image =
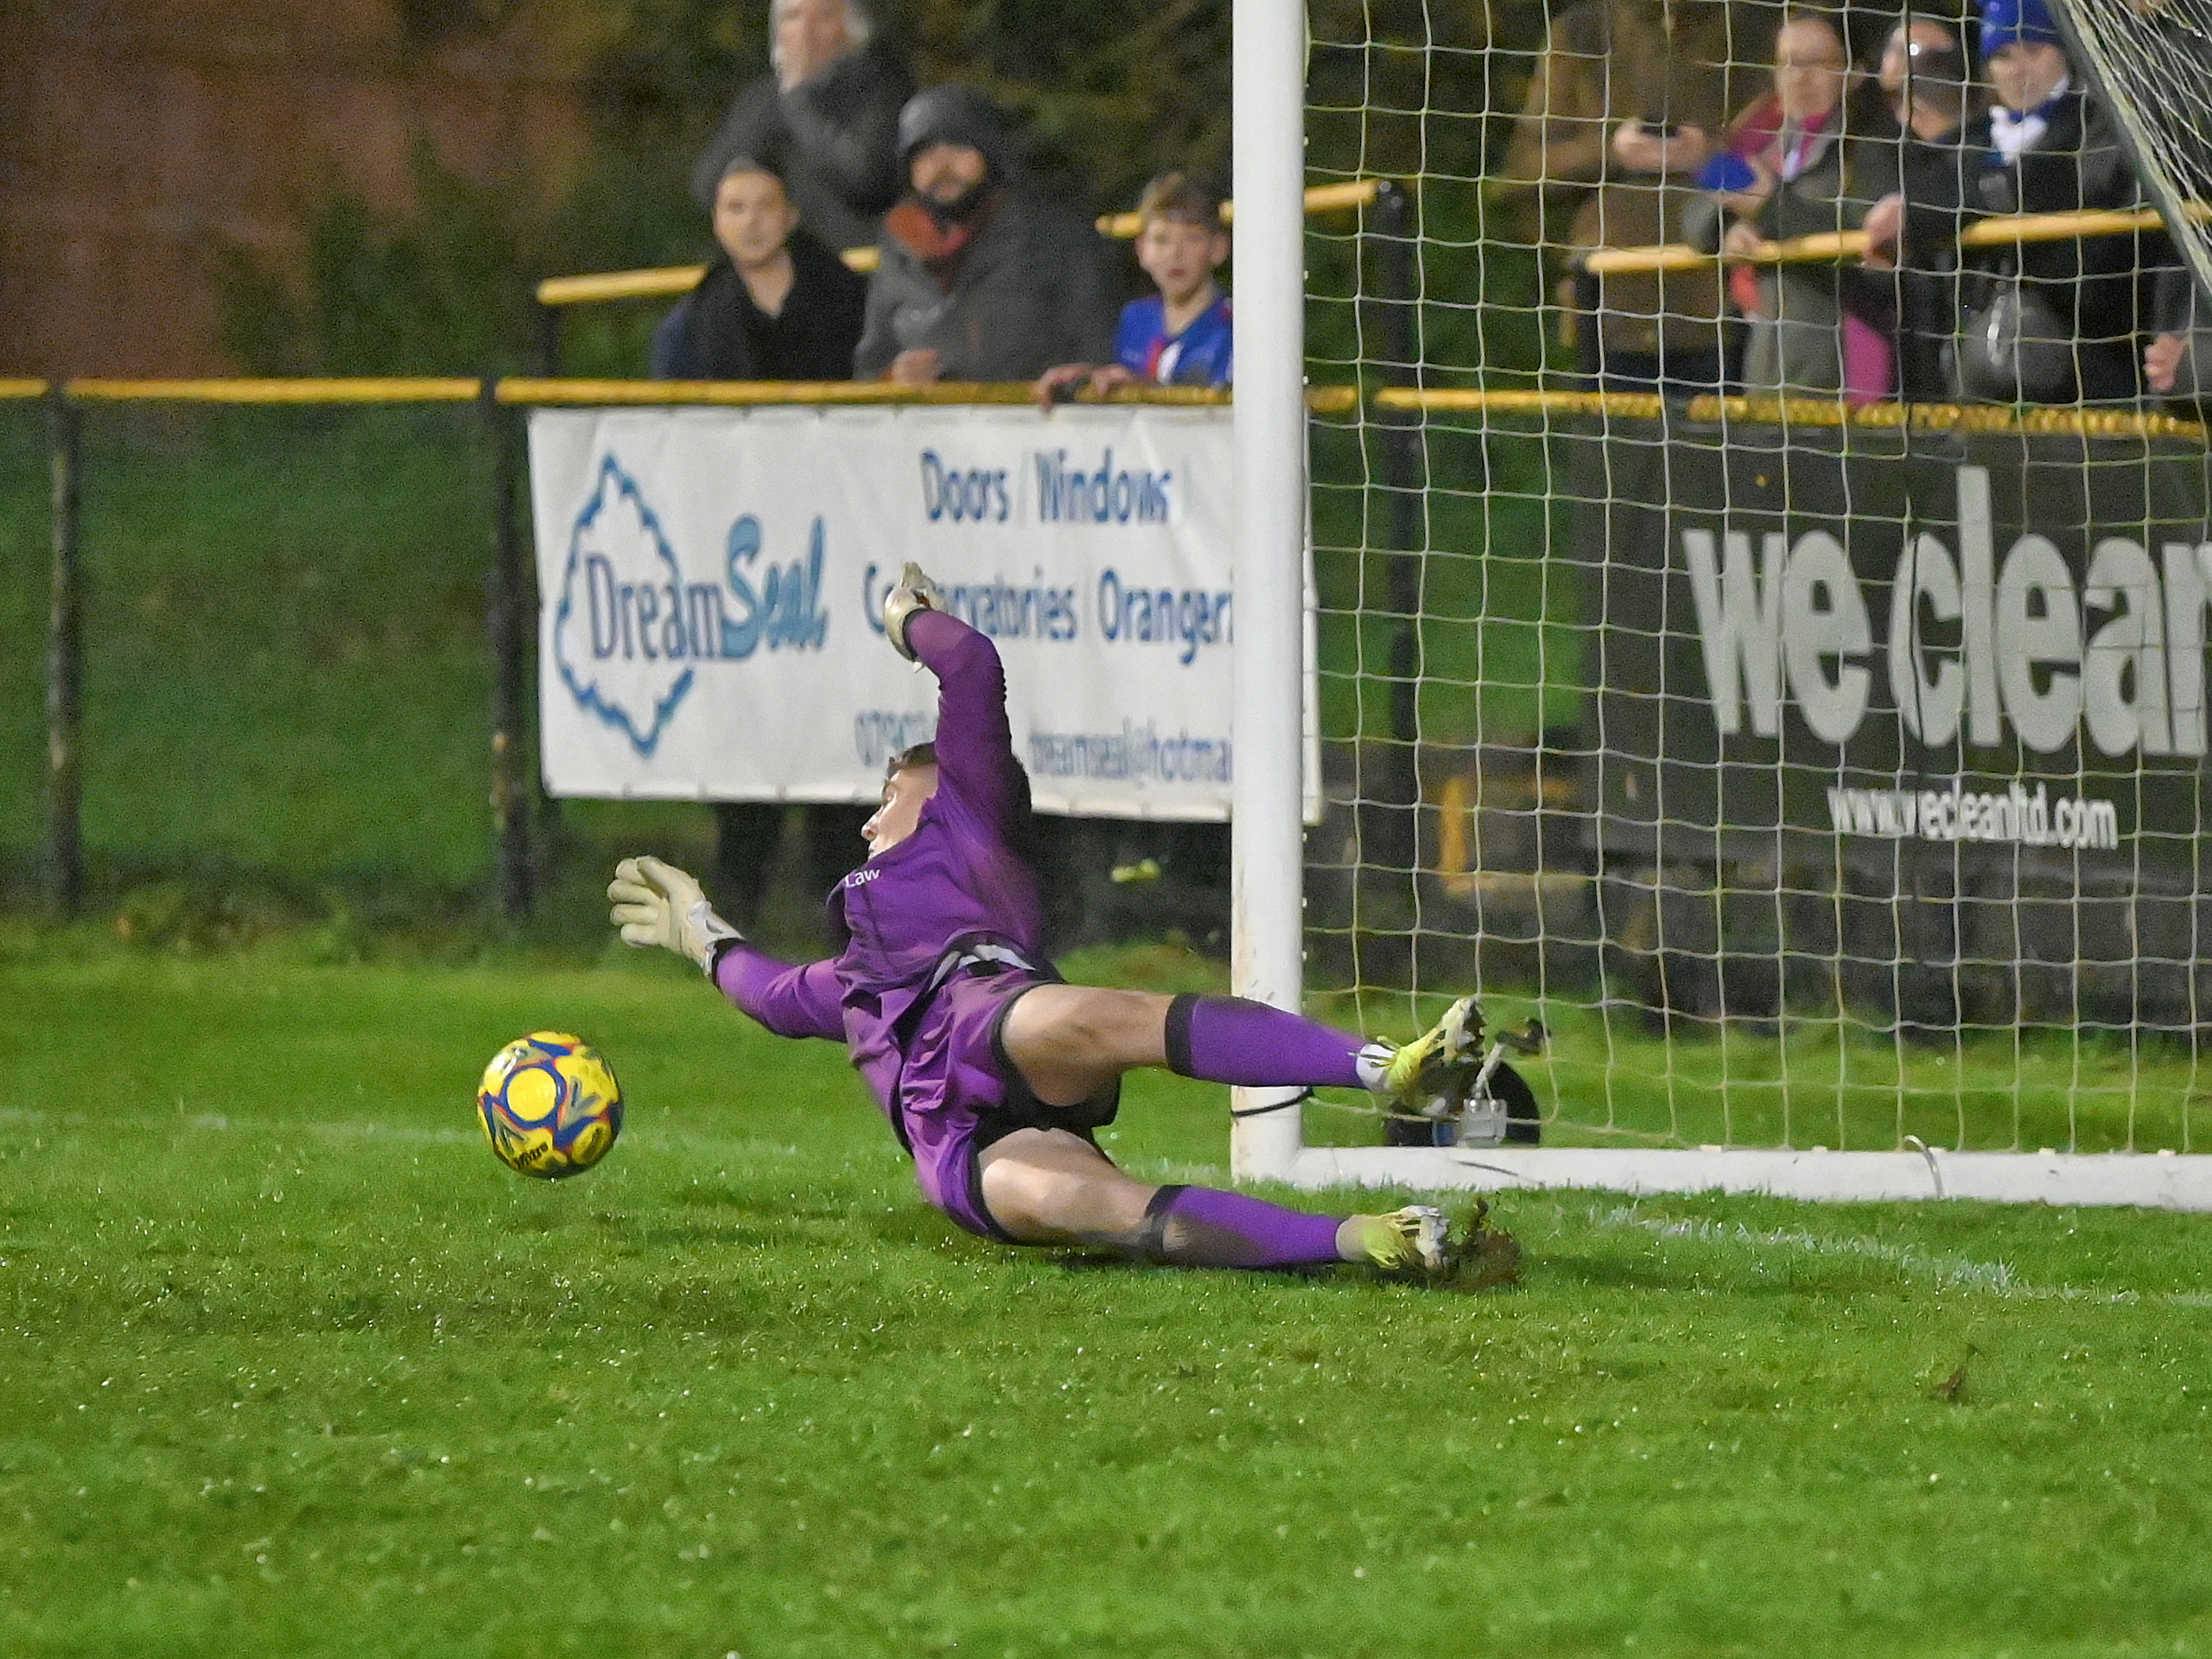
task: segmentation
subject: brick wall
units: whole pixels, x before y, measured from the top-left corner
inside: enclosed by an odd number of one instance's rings
[[[394,215],[410,210],[411,148],[426,138],[442,164],[465,177],[512,191],[523,211],[551,207],[570,186],[586,139],[576,76],[591,44],[531,23],[527,5],[496,30],[459,28],[429,42],[410,35],[393,0],[16,0],[0,50],[0,374],[176,374],[223,373],[217,281],[226,248],[280,263],[298,254],[318,197],[336,180]]]

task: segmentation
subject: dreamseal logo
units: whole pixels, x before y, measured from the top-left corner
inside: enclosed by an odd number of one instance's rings
[[[610,453],[601,462],[594,491],[575,521],[553,624],[553,653],[562,683],[581,708],[622,732],[640,757],[650,757],[691,688],[701,664],[745,660],[762,649],[821,649],[830,622],[822,600],[826,538],[821,519],[813,520],[805,556],[783,565],[763,557],[765,538],[758,518],[743,514],[730,526],[724,550],[724,581],[690,581],[637,481]]]
[[[2212,544],[2166,544],[2157,562],[2140,543],[2110,536],[2095,544],[2080,589],[2054,543],[2030,531],[1996,560],[1987,470],[1964,466],[1958,472],[1960,556],[1924,532],[1904,550],[1893,587],[1887,639],[1877,645],[1868,606],[1842,543],[1826,531],[1762,536],[1755,567],[1750,536],[1689,529],[1682,534],[1716,730],[1777,736],[1786,691],[1814,735],[1837,745],[1851,741],[1870,703],[1877,651],[1905,730],[1925,746],[2001,744],[2007,723],[2027,749],[2046,755],[2063,748],[2086,724],[2088,739],[2104,755],[2205,755],[2205,612],[2212,591]],[[1923,638],[1924,621],[1957,628],[1959,644],[1947,647]],[[2106,617],[2085,637],[2086,612]]]

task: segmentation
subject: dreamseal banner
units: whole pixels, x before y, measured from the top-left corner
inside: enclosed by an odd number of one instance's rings
[[[554,795],[858,802],[877,798],[888,756],[934,734],[936,683],[896,656],[881,630],[880,606],[906,561],[916,560],[945,588],[953,611],[994,640],[1006,663],[1014,740],[1042,811],[1100,816],[1225,819],[1233,775],[1231,656],[1235,634],[1230,410],[1131,405],[1044,410],[974,406],[538,410],[530,420],[532,484],[541,592],[540,696],[545,785]]]

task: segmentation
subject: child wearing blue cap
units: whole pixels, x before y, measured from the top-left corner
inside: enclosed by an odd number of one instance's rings
[[[2071,74],[2062,37],[2044,0],[1985,0],[1982,7],[1982,49],[1998,103],[1990,112],[1992,143],[2005,159],[2014,160],[2048,135],[2051,123],[2071,88]]]
[[[1958,368],[1965,395],[1986,401],[2053,404],[2130,400],[2141,392],[2141,339],[2150,315],[2153,272],[2171,260],[2171,245],[2155,233],[2141,238],[2108,237],[1983,250],[1964,261]],[[2142,199],[2118,132],[2107,113],[2077,83],[2048,0],[1983,0],[1981,45],[1996,101],[1985,118],[1988,152],[1966,208],[1990,213],[2046,213],[2135,207]]]
[[[1893,224],[1909,263],[1929,267],[1956,250],[1959,288],[1956,327],[1949,345],[1958,394],[1970,401],[2051,404],[2130,401],[2141,393],[2142,337],[2148,331],[2157,273],[2174,259],[2161,232],[1956,249],[1964,225],[1988,216],[2133,209],[2142,199],[2114,122],[2077,82],[2047,0],[1981,0],[1981,46],[1996,104],[1963,129],[1955,183],[1931,191],[1935,169],[1909,170],[1901,213],[1878,207],[1869,228],[1878,244]]]

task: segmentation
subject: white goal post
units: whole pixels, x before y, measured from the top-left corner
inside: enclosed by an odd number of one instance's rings
[[[1236,501],[1233,579],[1238,605],[1233,711],[1231,986],[1237,994],[1295,1011],[1303,1000],[1303,661],[1307,480],[1304,161],[1306,9],[1276,0],[1234,0],[1234,193],[1237,260],[1234,449]],[[1242,1179],[1293,1179],[1300,1160],[1301,1123],[1295,1091],[1234,1091],[1233,1172]]]
[[[1237,634],[1231,975],[1235,993],[1285,1008],[1299,1007],[1306,988],[1301,658],[1310,620],[1304,603],[1310,467],[1305,386],[1308,251],[1301,197],[1307,180],[1308,8],[1273,0],[1235,0],[1233,70],[1237,338],[1235,413]],[[1294,1091],[1237,1090],[1232,1097],[1231,1164],[1236,1178],[1300,1186],[1387,1185],[1424,1189],[1598,1188],[1632,1193],[1723,1191],[1826,1200],[1958,1198],[2212,1210],[2212,1157],[2166,1150],[2105,1152],[1946,1151],[1905,1132],[1901,1113],[1895,1149],[1867,1151],[1772,1145],[1541,1146],[1307,1146]],[[1416,983],[1418,994],[1466,988]]]

